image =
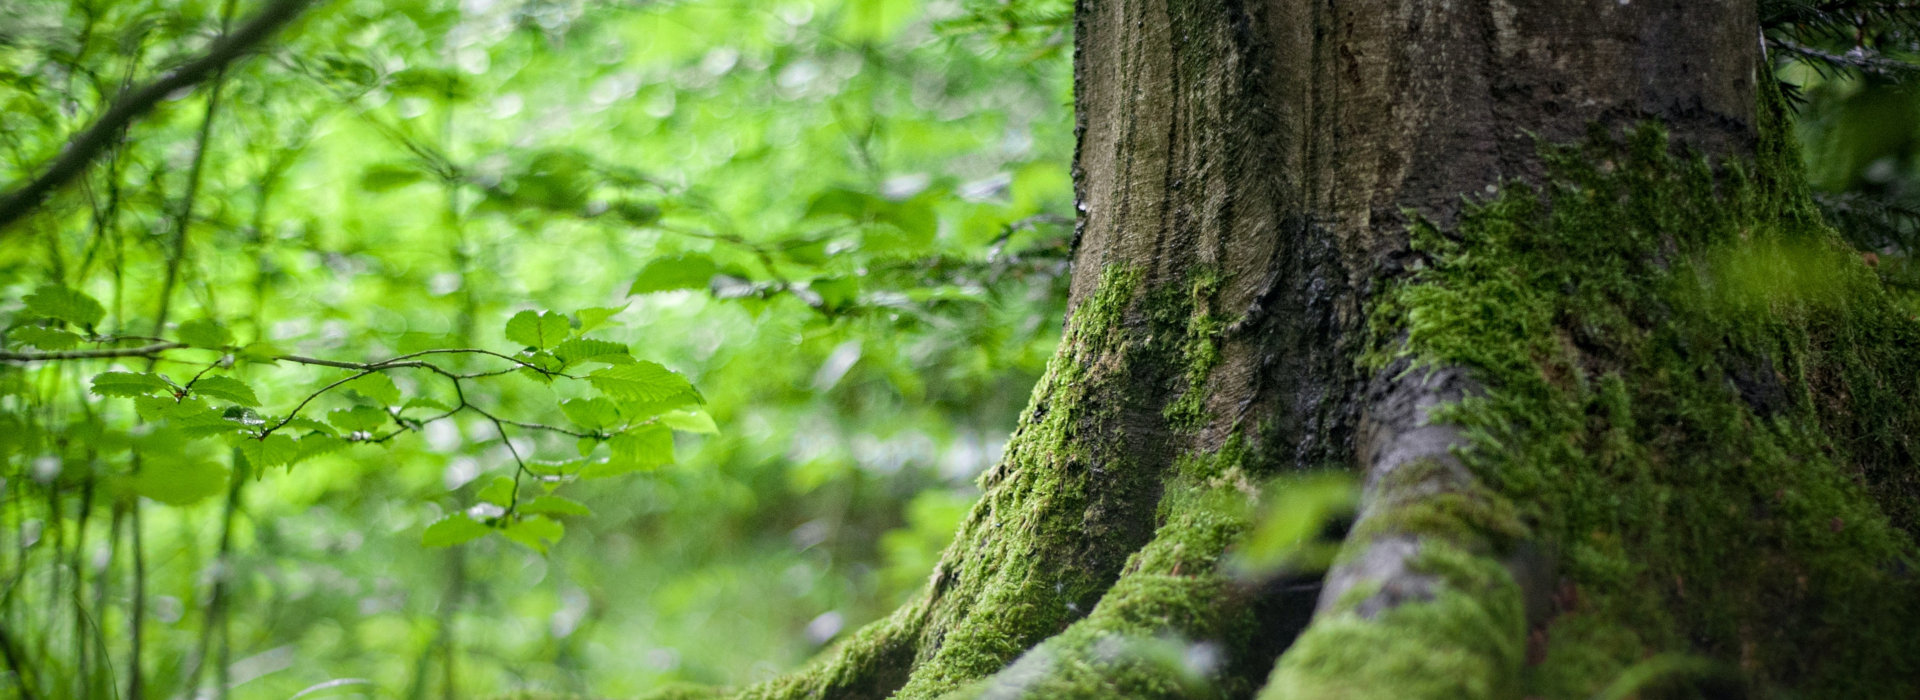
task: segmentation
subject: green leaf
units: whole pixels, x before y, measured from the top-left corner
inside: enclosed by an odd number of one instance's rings
[[[287,421],[282,429],[304,430],[330,436],[337,436],[336,430],[327,424],[314,419],[303,416],[295,416]]]
[[[829,187],[816,194],[810,201],[803,218],[809,219],[840,216],[858,221],[867,218],[871,208],[884,205],[884,200],[862,192],[842,187]]]
[[[613,455],[608,461],[589,465],[582,473],[582,478],[597,478],[653,469],[673,462],[673,440],[671,430],[664,425],[652,424],[634,428],[615,436],[608,441]]]
[[[663,212],[659,206],[646,202],[631,200],[621,200],[613,205],[612,209],[614,213],[631,226],[641,227],[651,226],[660,220]]]
[[[344,409],[336,409],[328,413],[328,422],[346,432],[371,432],[386,424],[390,416],[384,409],[360,406]]]
[[[563,149],[539,151],[511,176],[512,199],[517,202],[534,204],[553,210],[576,212],[584,209],[594,183],[590,177],[593,170],[591,161],[579,152]]]
[[[180,341],[194,347],[213,349],[221,349],[231,344],[233,340],[231,332],[219,323],[208,319],[198,319],[181,324],[176,333]]]
[[[624,304],[619,307],[598,307],[582,309],[575,312],[575,317],[579,323],[578,332],[584,334],[602,325],[613,316],[625,310],[631,304]]]
[[[426,174],[419,169],[402,164],[383,163],[370,166],[361,174],[360,187],[369,192],[379,193],[393,190],[423,180]]]
[[[15,341],[49,351],[59,351],[73,348],[81,342],[82,336],[69,331],[32,326],[24,326],[12,330],[10,335]]]
[[[815,279],[808,284],[808,289],[819,296],[823,305],[830,309],[843,309],[858,300],[861,287],[859,279],[854,277],[831,277]]]
[[[250,428],[258,428],[265,425],[266,419],[257,412],[250,408],[239,406],[230,406],[222,413],[225,419]]]
[[[539,313],[529,310],[520,312],[510,319],[505,327],[505,335],[508,340],[529,347],[542,350],[555,346],[570,334],[570,323],[564,315],[552,312],[543,312]]]
[[[591,511],[583,504],[557,495],[542,495],[520,505],[519,511],[530,514],[541,513],[560,515],[571,515],[584,516],[591,515]]]
[[[703,254],[690,253],[654,259],[644,267],[629,290],[628,295],[637,295],[683,289],[706,289],[718,269],[712,258]]]
[[[564,366],[570,366],[579,362],[588,361],[604,362],[608,364],[625,364],[632,361],[626,345],[611,341],[583,338],[573,338],[561,343],[555,347],[553,353]]]
[[[400,391],[391,378],[383,373],[375,372],[355,379],[344,384],[341,388],[355,392],[381,406],[398,405],[401,401]]]
[[[582,429],[589,431],[601,431],[618,425],[622,420],[615,404],[608,399],[595,397],[588,399],[572,399],[561,402],[560,408],[569,420]]]
[[[297,463],[311,458],[340,450],[347,447],[352,443],[331,434],[310,434],[297,440],[298,453],[293,462]]]
[[[564,536],[564,526],[558,521],[539,515],[531,515],[516,520],[504,528],[502,532],[507,538],[543,554]]]
[[[588,382],[604,394],[619,402],[630,417],[656,416],[658,412],[704,401],[687,379],[657,363],[646,361],[637,361],[633,363],[599,370],[587,375]]]
[[[143,421],[159,421],[164,419],[168,411],[177,405],[177,401],[169,396],[139,396],[133,397],[136,413]]]
[[[164,378],[152,373],[114,372],[106,372],[94,376],[92,380],[92,394],[103,396],[132,397],[146,395],[172,394],[173,388]]]
[[[416,408],[422,408],[443,413],[451,410],[451,408],[442,402],[434,399],[423,397],[414,397],[408,399],[402,407],[403,411]]]
[[[716,423],[703,409],[670,411],[660,416],[661,423],[677,431],[700,434],[715,434],[719,432]]]
[[[260,403],[252,388],[240,380],[225,376],[207,376],[191,384],[191,391],[195,394],[211,398],[225,400],[242,406],[257,407]]]
[[[491,530],[488,526],[463,513],[455,513],[440,519],[427,527],[422,536],[422,545],[429,547],[447,547],[468,542],[487,535]]]
[[[278,432],[261,439],[244,436],[238,438],[236,446],[256,471],[290,464],[300,456],[300,450],[297,442],[291,437]]]
[[[512,503],[515,492],[515,486],[512,478],[504,476],[496,476],[483,488],[476,494],[480,500],[504,507]]]
[[[239,360],[256,364],[277,365],[277,358],[284,355],[288,354],[282,347],[266,342],[255,342],[240,348],[236,355]]]
[[[91,328],[104,317],[105,311],[99,302],[82,292],[56,284],[47,284],[39,287],[24,299],[27,310],[39,315],[68,322],[83,328]]]
[[[248,429],[244,425],[227,419],[222,411],[208,407],[202,402],[195,400],[180,401],[161,413],[163,417],[183,434],[192,437],[207,437],[226,434],[233,434]]]

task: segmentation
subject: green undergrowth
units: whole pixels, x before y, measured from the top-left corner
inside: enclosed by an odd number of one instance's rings
[[[1754,161],[1717,163],[1673,153],[1662,130],[1646,126],[1620,140],[1598,135],[1582,146],[1543,147],[1549,186],[1514,185],[1465,211],[1449,231],[1422,221],[1412,233],[1427,266],[1380,297],[1372,322],[1376,349],[1365,361],[1376,370],[1409,356],[1416,372],[1446,365],[1468,369],[1486,392],[1443,409],[1438,418],[1462,426],[1469,444],[1460,455],[1487,487],[1518,506],[1520,519],[1557,555],[1556,616],[1533,640],[1544,647],[1521,674],[1529,697],[1588,697],[1635,673],[1635,692],[1689,696],[1702,692],[1690,675],[1641,662],[1673,652],[1745,678],[1756,697],[1899,697],[1913,691],[1920,666],[1910,644],[1916,616],[1915,511],[1919,507],[1920,325],[1890,298],[1875,275],[1814,214],[1789,144],[1769,137]]]

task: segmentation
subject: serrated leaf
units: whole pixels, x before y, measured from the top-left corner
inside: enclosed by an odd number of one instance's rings
[[[591,510],[579,502],[556,495],[541,495],[519,506],[520,512],[532,514],[539,513],[561,515],[571,515],[584,516],[591,515]]]
[[[401,401],[400,391],[391,378],[383,373],[375,372],[357,378],[344,384],[341,388],[355,392],[382,406],[398,405]]]
[[[622,421],[616,405],[608,399],[595,397],[586,399],[572,399],[561,402],[560,407],[564,415],[577,426],[587,431],[599,431],[616,426]]]
[[[191,391],[195,394],[211,398],[224,400],[243,406],[255,407],[259,405],[259,401],[251,387],[240,380],[225,376],[207,376],[191,384]]]
[[[629,417],[642,417],[656,415],[662,411],[704,401],[686,378],[656,363],[645,360],[598,370],[588,375],[587,380],[599,391],[618,402]]]
[[[58,351],[74,348],[83,340],[82,336],[69,331],[32,326],[24,326],[12,330],[10,334],[14,341],[48,351]]]
[[[625,310],[631,304],[624,304],[619,307],[598,307],[582,309],[575,312],[575,319],[579,322],[578,332],[583,334],[601,326],[613,316]]]
[[[532,515],[516,519],[502,530],[502,534],[511,540],[543,554],[564,536],[564,526],[558,521],[539,515]]]
[[[700,434],[715,434],[719,432],[716,423],[709,414],[702,410],[678,410],[665,413],[660,416],[661,423],[677,431]]]
[[[652,469],[673,463],[673,440],[671,430],[662,425],[654,424],[634,428],[615,436],[608,441],[612,454],[608,461],[589,465],[580,475],[584,478],[598,478]]]
[[[434,399],[423,397],[414,397],[408,399],[402,407],[402,411],[418,408],[428,409],[438,412],[445,412],[452,409],[443,403]]]
[[[244,429],[242,425],[226,419],[221,411],[206,407],[203,403],[195,401],[183,401],[162,412],[165,419],[173,426],[189,437],[206,437],[236,433]]]
[[[719,271],[716,263],[706,254],[690,253],[654,259],[644,266],[629,290],[628,295],[637,295],[683,289],[706,289],[711,279]]]
[[[92,380],[92,393],[101,396],[131,397],[149,395],[171,394],[174,388],[159,375],[151,373],[117,372],[106,372],[94,376]]]
[[[429,547],[447,547],[471,541],[487,535],[492,529],[464,513],[455,513],[442,518],[428,526],[422,536],[422,545]]]
[[[300,450],[296,441],[290,436],[278,432],[261,439],[248,436],[238,437],[234,446],[245,456],[256,472],[275,467],[289,465],[299,457]]]
[[[505,336],[509,341],[540,350],[544,350],[562,342],[570,333],[570,323],[564,315],[552,312],[536,312],[529,310],[519,312],[509,320],[505,327]]]
[[[233,339],[230,331],[217,322],[207,319],[198,319],[181,324],[176,332],[178,339],[190,346],[211,349],[221,349],[231,344]]]
[[[163,420],[167,411],[177,405],[177,401],[170,396],[139,396],[133,397],[136,413],[143,421],[156,421]]]
[[[105,316],[105,310],[98,301],[84,293],[58,284],[46,284],[39,287],[24,299],[26,308],[35,314],[68,322],[83,328],[91,328]]]
[[[505,476],[495,476],[490,482],[477,493],[477,498],[483,501],[504,507],[508,506],[514,498],[515,486],[513,479]]]
[[[297,463],[312,458],[340,450],[347,447],[352,443],[331,434],[310,434],[297,440],[298,454],[293,461]]]
[[[631,362],[629,350],[625,344],[604,340],[584,338],[573,338],[558,344],[553,351],[553,355],[565,366],[570,366],[583,361],[597,361],[612,364],[625,364]]]
[[[301,430],[319,433],[330,436],[337,436],[337,431],[332,426],[317,420],[303,416],[295,416],[287,421],[282,429]]]
[[[248,427],[259,427],[265,425],[267,419],[251,408],[239,406],[229,406],[223,413],[223,418]]]
[[[386,424],[390,417],[388,413],[382,409],[364,406],[333,410],[328,413],[328,422],[345,432],[371,432]]]

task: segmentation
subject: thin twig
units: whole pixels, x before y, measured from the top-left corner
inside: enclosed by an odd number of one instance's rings
[[[0,236],[15,221],[38,207],[49,194],[83,172],[88,164],[116,142],[119,133],[169,95],[205,80],[263,41],[292,20],[314,0],[274,0],[249,22],[209,46],[205,53],[148,84],[122,94],[105,114],[72,140],[44,173],[27,184],[0,196]]]

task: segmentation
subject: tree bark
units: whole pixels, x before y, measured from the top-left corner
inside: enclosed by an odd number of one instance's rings
[[[1897,694],[1917,687],[1897,631],[1914,620],[1915,412],[1900,398],[1920,388],[1920,330],[1810,212],[1750,0],[1081,0],[1076,9],[1077,245],[1067,334],[1006,452],[919,600],[857,634],[809,670],[735,694],[759,698],[1106,697],[1421,698],[1697,694]],[[1365,483],[1357,518],[1331,570],[1263,584],[1234,577],[1223,563],[1284,473],[1352,469]]]

